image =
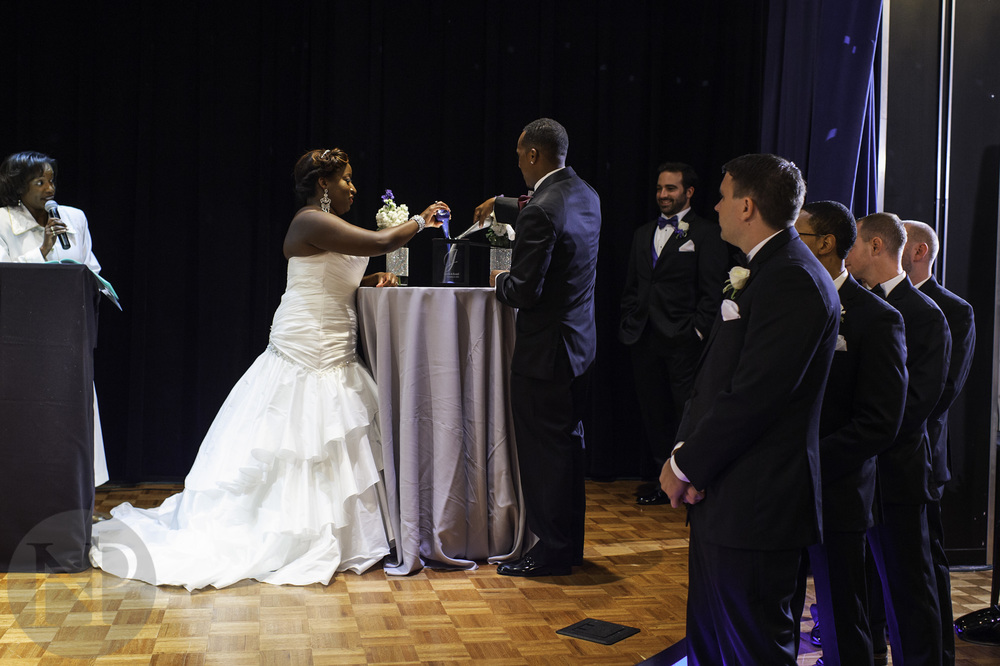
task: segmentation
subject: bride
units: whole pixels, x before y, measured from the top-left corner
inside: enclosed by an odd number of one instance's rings
[[[112,510],[112,518],[94,525],[90,558],[93,565],[116,575],[160,585],[181,585],[192,591],[209,585],[221,588],[247,578],[274,584],[328,583],[337,571],[364,572],[387,556],[390,544],[377,419],[378,406],[374,380],[356,356],[357,319],[354,294],[358,286],[395,286],[393,273],[377,273],[362,278],[369,258],[401,247],[426,225],[440,226],[433,214],[448,207],[439,201],[401,225],[378,231],[361,229],[339,218],[351,208],[356,191],[347,154],[338,149],[309,151],[298,160],[294,172],[296,194],[304,205],[291,220],[283,245],[288,262],[286,290],[275,313],[268,346],[231,391],[205,437],[182,492],[167,498],[159,508],[144,510],[125,503]]]

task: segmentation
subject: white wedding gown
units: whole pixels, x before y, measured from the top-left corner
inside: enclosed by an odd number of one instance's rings
[[[112,510],[112,518],[94,525],[90,558],[93,565],[116,575],[160,585],[181,585],[191,590],[211,585],[220,588],[248,578],[274,584],[328,583],[337,571],[363,572],[382,560],[390,551],[378,423],[375,380],[356,357],[357,323],[355,293],[369,260],[331,252],[289,259],[286,291],[275,313],[268,345],[232,390],[205,437],[182,492],[168,498],[158,509],[142,510],[125,503]]]

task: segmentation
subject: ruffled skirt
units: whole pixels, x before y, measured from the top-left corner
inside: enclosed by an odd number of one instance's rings
[[[377,395],[372,377],[359,362],[348,362],[322,371],[306,368],[269,346],[234,387],[205,437],[183,491],[167,499],[159,508],[143,510],[124,503],[112,511],[112,519],[94,525],[91,558],[93,565],[118,576],[143,580],[156,585],[180,585],[192,590],[210,585],[221,588],[247,578],[275,584],[328,583],[337,571],[364,572],[387,556],[390,543],[377,420]]]

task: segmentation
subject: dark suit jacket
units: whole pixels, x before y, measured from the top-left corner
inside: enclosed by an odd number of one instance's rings
[[[573,375],[579,376],[592,365],[596,352],[596,330],[594,304],[594,290],[601,218],[599,195],[568,166],[545,179],[526,206],[518,213],[516,199],[499,197],[495,202],[494,213],[499,222],[515,225],[516,239],[513,246],[510,272],[497,276],[496,293],[500,301],[518,309],[512,371],[529,377],[552,379],[560,345],[565,348]]]
[[[685,236],[673,234],[665,245],[655,265],[652,259],[652,240],[657,227],[656,221],[640,226],[634,234],[621,306],[619,338],[624,344],[630,345],[638,341],[647,326],[660,338],[668,341],[695,337],[695,328],[707,337],[722,300],[722,291],[729,262],[729,249],[721,239],[719,225],[689,212],[682,219],[690,225]],[[693,247],[693,251],[679,251],[682,246]]]
[[[903,418],[896,439],[878,456],[878,475],[883,501],[899,504],[917,504],[931,500],[931,456],[926,424],[928,418],[943,393],[951,350],[951,341],[944,315],[931,299],[914,288],[907,277],[890,292],[886,299],[903,317],[906,337],[908,382]]]
[[[973,309],[969,303],[939,284],[933,275],[918,288],[940,308],[945,316],[952,339],[952,349],[945,386],[941,397],[928,419],[927,426],[932,452],[933,488],[939,488],[951,478],[949,467],[948,446],[948,411],[963,388],[971,366],[976,335]]]
[[[823,402],[820,423],[820,450],[824,529],[828,531],[862,531],[871,527],[876,475],[876,456],[896,435],[902,418],[907,386],[905,331],[902,318],[897,311],[848,276],[838,291],[842,308],[837,350],[834,354]]]
[[[716,318],[677,437],[684,445],[673,453],[676,463],[696,488],[707,491],[705,499],[689,509],[693,532],[717,545],[758,550],[801,548],[820,541],[820,471],[818,433],[822,397],[836,343],[839,320],[839,300],[827,272],[799,238],[794,228],[788,228],[769,240],[749,263],[750,278],[735,298],[740,317],[724,321],[721,315]]]

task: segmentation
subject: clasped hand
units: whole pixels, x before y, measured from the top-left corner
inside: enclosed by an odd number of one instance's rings
[[[705,491],[699,491],[689,482],[681,480],[674,472],[669,460],[663,466],[659,479],[661,489],[670,499],[672,508],[679,508],[684,504],[696,504],[705,498]]]

